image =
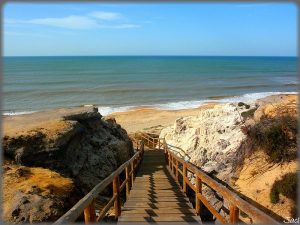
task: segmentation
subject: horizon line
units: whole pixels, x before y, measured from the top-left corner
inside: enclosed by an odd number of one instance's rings
[[[298,55],[5,55],[7,56],[2,56],[3,58],[8,57],[298,57]]]

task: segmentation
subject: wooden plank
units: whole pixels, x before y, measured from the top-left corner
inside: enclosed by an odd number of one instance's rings
[[[197,175],[196,177],[196,192],[195,201],[196,207],[195,205],[196,210],[196,214],[199,215],[200,215],[200,200],[197,196],[198,193],[202,194],[202,184],[200,179]]]
[[[185,188],[187,187],[186,184],[187,174],[186,163],[183,163],[183,175],[182,173],[183,177],[183,191],[185,194],[187,189]]]
[[[230,223],[233,224],[237,223],[239,218],[239,210],[235,205],[231,204],[230,207]]]
[[[158,213],[175,214],[181,213],[184,214],[191,214],[191,213],[195,214],[195,213],[194,209],[188,208],[175,209],[171,208],[164,208],[163,210],[159,209],[151,209],[135,208],[136,209],[131,208],[127,208],[125,207],[122,211],[122,216],[124,212],[125,213],[143,213],[147,213],[145,212],[152,213]]]
[[[125,169],[125,173],[126,187],[126,198],[128,201],[130,189],[129,181],[130,177],[129,173],[130,175],[129,170],[129,166],[127,165]]]
[[[101,221],[104,217],[108,211],[113,205],[115,201],[115,199],[119,196],[115,195],[114,195],[106,205],[101,211],[98,217],[97,218],[97,222]]]
[[[141,222],[145,221],[152,222],[198,222],[198,223],[202,221],[196,216],[176,216],[170,215],[168,216],[150,217],[135,217],[131,216],[125,217],[120,217],[120,222],[130,221],[131,222]]]
[[[176,224],[181,225],[191,225],[191,222],[178,222],[174,221],[170,222],[162,222],[164,221],[158,223],[161,225],[178,225]],[[138,225],[153,225],[153,222],[149,222],[141,221],[143,222],[138,222]],[[132,225],[132,222],[131,222],[121,221],[123,222],[118,222],[119,225]]]
[[[132,197],[129,201],[126,202],[149,202],[153,203],[164,202],[183,202],[188,203],[189,201],[188,199],[181,197],[183,198],[173,198],[175,197],[169,198],[171,197],[167,198],[168,197],[164,198],[162,197],[158,199],[156,198],[137,198]]]
[[[120,193],[120,189],[119,176],[116,176],[113,181],[113,194],[117,196],[114,202],[115,218],[119,218],[117,217],[121,215],[121,210]]]
[[[84,216],[85,224],[88,224],[96,222],[95,206],[95,200],[93,200],[90,204],[89,206],[84,209]]]
[[[169,208],[190,208],[192,207],[191,203],[187,202],[181,202],[183,203],[177,202],[160,202],[160,201],[156,203],[148,202],[142,202],[139,204],[136,202],[129,202],[131,201],[124,203],[124,207],[129,208],[147,208],[152,209]]]

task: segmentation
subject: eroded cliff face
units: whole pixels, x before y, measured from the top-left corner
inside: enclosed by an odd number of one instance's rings
[[[243,120],[241,113],[247,109],[243,106],[239,107],[233,104],[223,104],[214,106],[212,109],[207,109],[200,111],[198,116],[181,118],[177,119],[174,125],[161,130],[160,137],[165,138],[168,144],[181,148],[187,156],[186,159],[192,163],[200,167],[207,172],[219,173],[220,179],[229,179],[233,164],[239,159],[239,147],[246,137],[241,128]]]
[[[273,183],[285,174],[289,172],[295,172],[297,167],[297,161],[293,161],[281,163],[273,163],[267,160],[267,156],[258,149],[254,149],[253,141],[247,135],[247,129],[266,118],[271,118],[276,120],[277,117],[288,116],[296,117],[298,104],[296,95],[279,95],[277,96],[272,96],[253,102],[246,104],[242,103],[238,104],[220,104],[211,109],[200,109],[198,116],[180,118],[175,121],[174,125],[164,128],[160,134],[160,138],[165,138],[169,145],[181,148],[180,152],[177,148],[173,148],[174,153],[181,152],[181,158],[185,153],[185,160],[189,161],[205,171],[221,180],[238,191],[279,215],[285,218],[291,216],[291,210],[294,205],[289,201],[283,200],[275,206],[270,203],[269,194]],[[214,207],[222,213],[222,205],[226,205],[225,201],[207,188],[203,188],[203,192]],[[265,174],[269,176],[270,172],[272,175],[270,179],[262,179]],[[249,159],[256,156],[257,160]]]
[[[11,132],[3,137],[3,147],[5,159],[5,168],[3,176],[5,181],[3,187],[4,195],[4,206],[6,209],[5,221],[11,223],[53,221],[58,218],[72,206],[69,201],[72,196],[75,197],[71,204],[75,202],[86,193],[90,191],[93,187],[109,175],[132,156],[134,152],[132,144],[125,130],[120,127],[114,120],[106,120],[94,109],[85,110],[74,113],[65,113],[60,117],[26,130],[26,127],[21,131],[13,133]],[[41,189],[39,182],[38,176],[45,176],[55,171],[57,174],[56,179],[49,179]],[[16,196],[5,199],[5,196],[9,196],[10,190],[19,190]],[[12,179],[12,175],[14,170],[22,171],[20,175]],[[17,184],[22,181],[23,183],[23,188],[16,189]],[[48,210],[44,210],[45,205],[49,205]],[[52,190],[65,190],[63,193]],[[27,209],[32,208],[36,208],[35,212]],[[39,174],[32,172],[39,170]],[[20,203],[20,198],[25,200]]]

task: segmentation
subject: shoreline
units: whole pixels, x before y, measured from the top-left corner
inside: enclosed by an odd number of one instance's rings
[[[73,109],[91,107],[96,107],[102,116],[108,116],[115,113],[123,112],[127,112],[134,111],[140,109],[170,110],[174,111],[179,110],[183,110],[194,109],[198,108],[203,105],[213,103],[219,104],[220,103],[229,103],[248,102],[252,102],[262,98],[268,97],[273,95],[288,94],[300,94],[297,92],[259,92],[255,93],[251,93],[239,95],[216,96],[207,97],[206,99],[198,100],[191,100],[181,101],[162,103],[158,103],[146,105],[142,104],[138,105],[116,106],[100,106],[96,104],[87,104],[63,107],[57,107],[45,109],[38,110],[20,111],[16,111],[2,110],[2,117],[7,117],[24,115],[45,112],[53,110],[69,109]]]
[[[139,131],[159,132],[164,127],[173,124],[175,120],[181,117],[193,116],[197,116],[200,110],[213,107],[216,105],[225,104],[234,102],[211,101],[209,102],[203,103],[194,108],[176,109],[162,109],[151,107],[136,107],[131,110],[120,112],[114,112],[107,115],[103,115],[100,110],[101,115],[107,118],[113,118],[118,123],[130,134]],[[85,110],[89,110],[94,107],[90,105],[85,107],[73,107],[53,109],[36,112],[29,114],[25,114],[13,116],[8,116],[2,115],[3,123],[3,135],[10,135],[25,131],[25,132],[40,127],[46,127],[47,123],[54,123],[54,121],[59,121],[65,114],[74,113]],[[263,98],[259,98],[251,101],[253,103],[258,100],[263,99],[273,99],[280,95],[296,95],[299,93],[291,93],[287,94],[271,95]],[[244,101],[249,104],[249,101]],[[233,103],[239,103],[237,101]]]

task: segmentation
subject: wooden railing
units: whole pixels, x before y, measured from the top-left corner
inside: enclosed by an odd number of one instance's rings
[[[187,187],[190,187],[195,193],[195,208],[197,215],[200,215],[202,203],[216,218],[216,219],[222,223],[236,223],[241,222],[239,215],[240,210],[249,216],[253,223],[270,224],[279,224],[278,222],[259,209],[244,200],[236,194],[214,179],[206,174],[206,173],[192,164],[179,157],[170,150],[164,138],[159,138],[157,146],[161,146],[165,153],[166,158],[166,162],[168,166],[170,171],[185,193],[187,192]],[[216,192],[223,197],[223,199],[227,201],[229,206],[229,216],[225,217],[223,216],[213,207],[202,193],[203,184]],[[153,143],[155,141],[150,138],[152,137],[144,133],[143,135],[149,139],[149,143]],[[195,183],[194,181],[194,185],[188,177],[194,177]],[[181,183],[179,182],[181,177]]]
[[[145,145],[146,145],[151,148],[156,148],[157,144],[159,144],[158,148],[160,149],[161,146],[160,145],[161,143],[159,142],[159,138],[154,138],[149,135],[149,133],[138,132],[140,133],[136,133],[136,135],[135,139],[142,140],[144,141]]]
[[[75,205],[66,213],[55,222],[55,224],[70,223],[76,221],[78,217],[84,213],[84,220],[86,224],[101,221],[105,216],[112,206],[114,207],[115,215],[116,220],[121,214],[121,209],[120,192],[126,187],[126,200],[129,195],[130,189],[133,185],[135,177],[136,171],[143,157],[144,151],[144,144],[142,140],[138,145],[137,151],[132,158],[123,164],[115,171],[109,176],[97,185],[85,196]],[[107,188],[111,183],[113,187],[113,196],[104,207],[103,207],[98,216],[96,216],[95,207],[95,200],[103,190]],[[125,171],[125,178],[121,185],[120,183],[120,174]]]

